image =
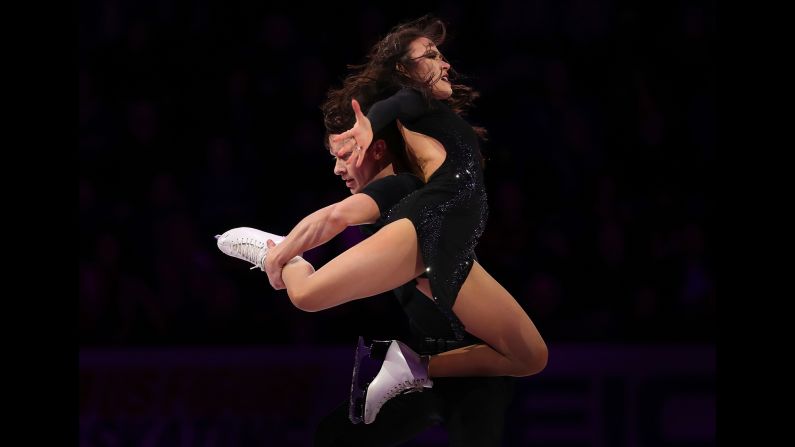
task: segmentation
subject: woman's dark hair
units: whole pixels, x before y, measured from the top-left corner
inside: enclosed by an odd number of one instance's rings
[[[343,98],[354,98],[365,97],[381,99],[387,98],[403,88],[412,88],[422,93],[429,103],[432,96],[432,79],[420,80],[412,78],[409,74],[418,62],[412,59],[410,53],[410,44],[418,38],[426,37],[438,47],[444,42],[447,34],[443,21],[427,15],[420,18],[396,26],[383,38],[372,47],[364,64],[348,66],[353,72],[344,79],[342,88],[329,90],[327,103],[340,104]],[[466,113],[480,93],[465,85],[452,83],[460,76],[452,69],[448,73],[453,92],[450,98],[445,100],[454,112],[462,116]],[[481,139],[486,140],[486,129],[474,126],[473,129]],[[326,103],[323,107],[325,113]]]

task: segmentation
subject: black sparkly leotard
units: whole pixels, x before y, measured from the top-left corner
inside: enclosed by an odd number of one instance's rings
[[[388,123],[397,119],[408,129],[434,138],[445,147],[446,157],[443,163],[430,177],[424,186],[404,198],[388,212],[387,224],[406,217],[412,222],[417,233],[418,241],[434,301],[450,322],[457,338],[462,339],[465,334],[463,325],[453,312],[452,308],[459,291],[471,268],[475,257],[474,249],[484,229],[488,213],[488,209],[477,136],[471,126],[443,102],[433,99],[428,103],[419,92],[406,88],[372,106],[367,115],[375,134]]]

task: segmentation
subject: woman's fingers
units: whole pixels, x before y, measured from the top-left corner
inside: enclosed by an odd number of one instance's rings
[[[365,156],[366,148],[362,148],[361,146],[357,146],[358,158],[356,161],[356,167],[360,167],[362,163]]]

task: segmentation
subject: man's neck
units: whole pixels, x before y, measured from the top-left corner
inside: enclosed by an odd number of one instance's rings
[[[395,175],[394,169],[392,164],[391,163],[386,166],[374,176],[371,182],[385,177],[388,176]]]

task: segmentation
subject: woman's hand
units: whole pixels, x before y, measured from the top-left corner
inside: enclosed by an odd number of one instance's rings
[[[353,152],[351,156],[355,157],[353,161],[356,167],[360,167],[364,158],[365,154],[373,140],[373,133],[370,121],[361,111],[360,105],[357,100],[353,99],[352,104],[356,120],[355,124],[351,129],[331,138],[333,142],[341,142],[343,143],[337,153],[338,157],[343,158],[346,153]]]

